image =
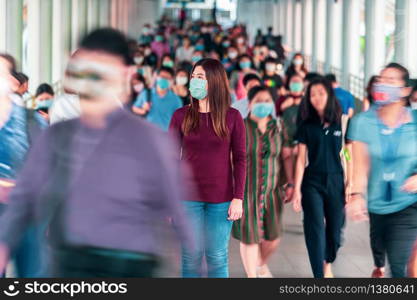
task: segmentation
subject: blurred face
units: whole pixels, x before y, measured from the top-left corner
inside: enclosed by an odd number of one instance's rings
[[[38,96],[36,99],[38,101],[42,101],[49,100],[53,98],[54,98],[54,96],[50,94],[45,92],[46,93],[43,93],[39,95]]]
[[[124,62],[122,58],[118,56],[99,51],[93,51],[81,49],[76,54],[70,61],[67,68],[64,81],[64,88],[70,92],[80,96],[83,111],[97,113],[120,106],[127,101],[130,92],[131,76],[136,72],[136,67],[128,67]]]
[[[383,70],[382,70],[379,77],[376,80],[376,84],[381,84],[394,87],[398,87],[403,88],[401,91],[401,97],[406,97],[410,94],[411,90],[410,88],[405,87],[406,84],[403,79],[403,75],[402,72],[394,68],[387,68]]]
[[[185,47],[189,47],[190,45],[190,40],[188,39],[183,39],[183,44]]]
[[[317,84],[311,87],[310,96],[310,100],[312,105],[319,115],[323,115],[328,99],[328,94],[325,88],[322,84]]]
[[[252,100],[250,104],[249,108],[252,112],[253,107],[258,103],[273,103],[273,101],[272,97],[269,92],[265,91],[262,91],[256,94],[256,96]]]
[[[304,88],[304,84],[303,79],[299,76],[293,76],[290,81],[289,88],[290,86],[290,92],[294,94],[298,94],[302,93]]]
[[[254,79],[253,79],[249,81],[245,87],[246,91],[248,91],[252,89],[252,88],[256,86],[260,86],[261,84],[258,80]]]
[[[417,103],[417,91],[416,91],[412,93],[410,98],[410,102],[412,102]]]

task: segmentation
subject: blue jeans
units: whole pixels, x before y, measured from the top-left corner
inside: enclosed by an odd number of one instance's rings
[[[192,228],[192,232],[196,244],[193,251],[184,247],[182,250],[182,276],[187,278],[190,277],[202,277],[202,261],[204,253],[206,258],[208,275],[209,278],[225,278],[229,277],[228,262],[228,248],[233,221],[228,221],[228,210],[231,202],[215,204],[191,201],[184,201],[185,211],[187,215],[189,223]]]

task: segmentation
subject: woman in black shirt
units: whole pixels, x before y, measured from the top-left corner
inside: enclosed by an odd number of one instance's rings
[[[313,81],[307,89],[306,96],[300,107],[301,124],[298,129],[296,137],[299,145],[295,174],[295,186],[292,200],[295,211],[299,212],[302,206],[304,214],[304,229],[305,239],[313,272],[315,278],[332,277],[331,264],[336,258],[337,251],[341,244],[341,237],[345,216],[344,210],[345,200],[345,189],[343,169],[340,154],[342,147],[341,109],[329,82],[322,77]],[[306,168],[306,158],[308,154],[308,165]]]

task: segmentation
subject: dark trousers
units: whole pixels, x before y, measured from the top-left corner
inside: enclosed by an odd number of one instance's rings
[[[417,203],[416,203],[398,212],[384,215],[370,213],[370,226],[371,246],[374,256],[375,265],[378,267],[383,267],[385,260],[385,255],[387,255],[389,266],[390,264],[391,276],[397,278],[406,277],[406,267],[412,251],[413,245],[417,237]]]
[[[112,250],[102,254],[100,249],[86,247],[78,248],[66,247],[54,251],[54,277],[67,278],[98,278],[121,277],[119,278],[134,277],[147,278],[154,277],[154,273],[158,265],[157,258],[147,255],[140,255],[140,258],[127,258],[125,251]]]
[[[321,278],[324,276],[323,271],[323,265],[325,261],[331,263],[335,261],[337,252],[341,245],[342,230],[345,222],[345,198],[343,174],[309,174],[304,177],[302,188],[302,204],[304,216],[304,231],[306,244],[313,273],[315,278]]]

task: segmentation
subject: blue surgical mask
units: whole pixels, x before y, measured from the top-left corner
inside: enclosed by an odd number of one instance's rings
[[[172,61],[165,61],[161,64],[165,67],[172,68],[174,67],[174,62]]]
[[[202,100],[206,98],[208,93],[207,88],[207,80],[196,78],[192,78],[190,81],[190,88],[189,86],[190,93],[192,97],[198,99],[198,100]]]
[[[197,62],[203,58],[200,56],[193,56],[192,58],[192,62],[196,63]]]
[[[198,44],[200,45],[196,45],[195,48],[196,51],[204,51],[205,48],[204,45]]]
[[[252,110],[252,114],[261,119],[267,117],[272,114],[274,107],[274,103],[270,102],[264,102],[262,103],[255,103],[253,106]]]
[[[251,62],[240,62],[240,64],[239,64],[241,68],[242,69],[246,69],[251,67]]]
[[[51,106],[53,102],[54,101],[50,99],[48,100],[39,101],[38,100],[36,109],[49,109]]]
[[[157,85],[160,89],[165,90],[169,88],[170,84],[169,80],[168,80],[164,78],[158,78],[157,81]]]
[[[378,84],[378,83],[373,85],[372,90],[372,95],[374,100],[374,104],[379,105],[377,106],[382,106],[397,102],[401,100],[402,98],[401,93],[402,87],[386,85],[384,84]]]

